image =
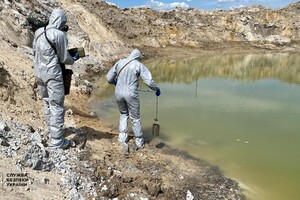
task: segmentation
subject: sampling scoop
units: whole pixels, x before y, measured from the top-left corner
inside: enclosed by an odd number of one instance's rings
[[[158,95],[156,98],[156,117],[155,117],[152,129],[152,135],[155,136],[159,136],[160,126],[158,120]]]

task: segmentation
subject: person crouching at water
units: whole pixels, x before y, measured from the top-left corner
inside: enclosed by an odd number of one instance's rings
[[[146,66],[142,64],[139,60],[141,57],[141,53],[138,49],[134,49],[131,53],[127,58],[120,59],[109,71],[107,75],[107,81],[111,84],[116,85],[115,90],[115,94],[118,107],[120,112],[119,127],[119,137],[118,139],[120,143],[124,143],[128,142],[128,117],[130,117],[135,138],[135,143],[138,148],[144,148],[144,141],[140,113],[140,103],[138,94],[139,78],[140,76],[144,83],[151,89],[155,91],[158,97],[161,93],[160,89],[154,81],[150,72]]]

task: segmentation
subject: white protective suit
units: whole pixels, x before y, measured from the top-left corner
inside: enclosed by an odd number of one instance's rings
[[[135,49],[128,57],[120,60],[111,68],[107,75],[107,81],[113,85],[117,76],[117,81],[115,90],[115,94],[118,107],[120,112],[119,129],[119,142],[127,142],[128,138],[128,116],[130,117],[132,124],[132,128],[135,136],[135,140],[137,147],[143,147],[144,143],[141,121],[140,112],[140,104],[138,95],[139,77],[141,77],[144,83],[151,89],[155,91],[159,89],[158,85],[153,81],[152,76],[150,72],[145,65],[137,60],[142,56],[139,50]],[[123,69],[121,67],[125,66]]]
[[[66,141],[64,137],[63,124],[64,126],[64,96],[65,98],[62,70],[60,63],[67,64],[73,64],[74,60],[67,51],[68,41],[65,33],[61,30],[68,20],[63,10],[59,9],[54,9],[49,19],[49,23],[46,27],[46,31],[47,37],[56,49],[56,53],[47,40],[44,33],[44,27],[40,28],[35,32],[35,36],[33,42],[33,47],[35,59],[34,60],[34,71],[37,84],[44,102],[45,119],[47,123],[52,146],[62,146]]]

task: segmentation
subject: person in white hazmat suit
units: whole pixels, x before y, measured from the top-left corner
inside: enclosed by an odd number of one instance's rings
[[[66,35],[62,30],[68,20],[63,10],[55,7],[49,19],[49,23],[46,27],[39,28],[35,33],[33,42],[34,58],[34,68],[35,78],[42,98],[44,102],[45,119],[48,127],[48,133],[51,139],[49,146],[52,147],[66,149],[72,144],[72,141],[65,139],[63,127],[64,125],[64,101],[65,95],[62,69],[60,64],[67,64],[71,65],[80,58],[77,53],[74,58],[67,52],[68,41]]]
[[[138,49],[134,49],[131,53],[127,58],[120,59],[109,71],[107,75],[107,81],[111,84],[116,85],[115,91],[115,95],[119,111],[120,111],[119,128],[119,139],[118,139],[120,143],[126,143],[128,140],[128,117],[130,117],[135,138],[135,143],[138,148],[144,148],[144,141],[140,113],[140,103],[138,94],[139,78],[140,76],[144,83],[151,89],[155,91],[158,97],[161,93],[160,89],[154,81],[150,72],[145,65],[138,61],[141,57],[141,53]]]

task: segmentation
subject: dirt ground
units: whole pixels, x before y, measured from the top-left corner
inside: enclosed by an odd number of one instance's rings
[[[63,195],[60,191],[60,187],[59,186],[61,182],[60,178],[62,177],[58,174],[56,174],[49,172],[38,172],[28,168],[21,172],[17,169],[16,169],[14,161],[10,159],[0,156],[1,159],[0,164],[0,173],[1,183],[0,187],[1,195],[0,199],[22,200],[41,199],[63,199]],[[18,186],[9,185],[13,183],[8,179],[13,177],[16,176],[23,176],[23,178],[29,181],[21,181],[21,183],[26,185]]]

